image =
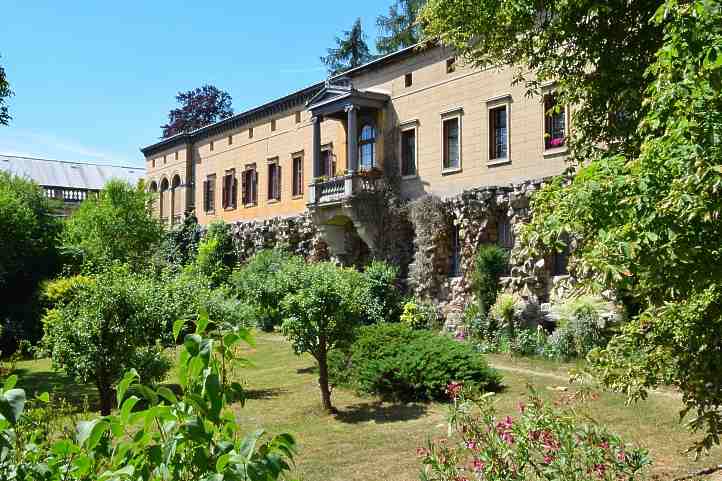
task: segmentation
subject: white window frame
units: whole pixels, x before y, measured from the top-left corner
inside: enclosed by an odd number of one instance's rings
[[[414,179],[419,177],[419,161],[418,163],[419,155],[419,121],[415,119],[413,120],[407,121],[400,124],[399,149],[399,173],[401,173],[403,180]],[[414,131],[415,148],[414,149],[414,158],[415,174],[409,175],[403,175],[403,133],[412,130]],[[442,161],[442,167],[443,165],[443,159]]]
[[[462,171],[463,167],[463,157],[462,153],[463,149],[462,120],[463,114],[463,107],[456,107],[440,113],[441,121],[440,135],[441,137],[441,154],[440,163],[442,175],[454,174]],[[457,119],[458,123],[458,166],[456,167],[444,168],[445,143],[445,138],[444,125],[446,121]]]
[[[487,166],[491,167],[508,164],[512,163],[511,139],[512,125],[511,119],[512,109],[512,98],[511,94],[504,94],[499,96],[493,97],[486,100],[486,130],[487,140],[485,157]],[[504,106],[506,110],[507,133],[506,138],[507,156],[504,158],[498,158],[492,159],[490,155],[491,145],[493,141],[492,134],[490,127],[491,117],[491,111]]]

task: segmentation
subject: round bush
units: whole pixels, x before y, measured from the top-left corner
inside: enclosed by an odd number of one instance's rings
[[[409,401],[418,400],[446,399],[445,389],[450,381],[461,382],[475,389],[486,391],[499,389],[502,377],[488,366],[484,358],[469,345],[428,331],[415,331],[403,324],[379,324],[360,328],[356,339],[345,356],[336,355],[331,361],[331,374],[334,382],[349,385],[364,393],[376,394],[388,399]]]

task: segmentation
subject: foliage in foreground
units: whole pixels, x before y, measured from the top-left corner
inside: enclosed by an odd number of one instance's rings
[[[699,450],[719,444],[722,431],[722,348],[719,331],[722,320],[722,221],[722,33],[722,3],[718,0],[679,0],[590,3],[584,9],[575,2],[557,3],[540,14],[532,0],[479,1],[431,0],[425,13],[428,33],[441,35],[477,63],[494,58],[538,74],[538,81],[555,80],[563,101],[577,105],[573,120],[576,139],[569,143],[571,156],[581,165],[571,179],[558,179],[534,195],[532,223],[522,231],[519,258],[542,258],[571,239],[575,246],[570,266],[589,290],[614,289],[634,308],[630,321],[600,354],[592,357],[598,378],[608,386],[626,392],[630,399],[642,399],[650,388],[669,383],[681,389],[686,410],[694,414],[691,426],[706,433]]]
[[[487,364],[484,358],[469,345],[432,332],[413,330],[404,324],[382,323],[359,328],[355,342],[344,352],[335,354],[331,362],[331,372],[333,381],[338,384],[348,385],[363,393],[380,395],[394,400],[429,400],[445,398],[445,389],[449,380],[463,381],[471,388],[483,391],[494,391],[501,387],[501,376]]]
[[[55,274],[59,267],[60,259],[55,240],[62,230],[62,225],[58,218],[54,216],[54,207],[38,184],[0,170],[0,290],[3,300],[0,304],[0,330],[3,334],[0,344],[0,349],[7,354],[22,338],[36,342],[42,334],[39,321],[40,314],[35,307],[36,301],[34,295],[41,281]],[[2,122],[2,71],[0,67],[0,125]]]
[[[428,442],[427,447],[418,449],[424,468],[420,479],[426,481],[455,481],[477,479],[492,481],[533,481],[537,480],[562,481],[615,481],[619,479],[633,480],[644,478],[646,469],[651,463],[646,450],[628,444],[602,426],[584,420],[573,408],[553,408],[531,390],[527,403],[519,403],[520,416],[500,418],[496,411],[492,395],[469,396],[462,384],[452,383],[447,388],[453,400],[449,417],[449,439]]]
[[[499,281],[500,277],[505,273],[508,263],[508,252],[499,246],[493,245],[482,245],[477,252],[474,259],[474,268],[471,274],[471,279],[472,289],[476,297],[481,313],[486,313],[494,303],[500,290]]]
[[[136,371],[127,372],[118,385],[118,410],[115,414],[80,422],[74,437],[58,437],[58,433],[45,434],[41,429],[32,429],[26,419],[24,390],[14,388],[17,377],[10,377],[0,391],[0,479],[11,481],[77,481],[94,479],[152,481],[170,480],[231,481],[269,481],[279,479],[290,467],[295,449],[295,441],[288,433],[269,438],[262,429],[246,435],[228,405],[242,395],[241,386],[224,382],[224,374],[228,365],[241,360],[234,355],[235,347],[242,342],[252,343],[249,333],[243,329],[220,330],[210,322],[206,315],[199,315],[194,333],[186,335],[179,357],[178,380],[183,394],[177,395],[164,386],[156,389],[141,385]],[[184,326],[182,320],[174,325],[174,334],[178,335]],[[49,400],[46,393],[37,399],[43,404]]]

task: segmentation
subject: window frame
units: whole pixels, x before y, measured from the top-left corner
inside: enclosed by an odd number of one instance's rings
[[[361,124],[357,138],[358,146],[358,166],[359,170],[371,170],[377,167],[377,146],[378,132],[375,123],[370,119],[365,119]],[[362,165],[362,151],[364,146],[371,146],[371,165],[367,168]],[[366,127],[370,127],[373,132],[373,137],[370,139],[362,139],[363,132]]]
[[[244,167],[242,181],[242,200],[244,208],[249,208],[257,206],[258,202],[258,175],[256,165],[257,164],[254,163],[250,164],[246,164]],[[252,195],[252,199],[246,199],[249,187],[249,179],[246,177],[251,173],[251,185],[253,185]],[[246,201],[250,200],[250,202]]]
[[[405,88],[409,88],[413,86],[413,72],[406,72],[404,76],[404,86]]]
[[[293,199],[303,198],[304,192],[304,153],[302,152],[292,153],[291,158],[292,184],[291,194]],[[299,181],[297,186],[297,176],[296,163],[297,159],[299,167],[298,172]],[[295,191],[298,186],[298,192]]]
[[[442,175],[454,174],[462,171],[462,161],[463,157],[462,152],[462,126],[463,108],[459,107],[441,113],[441,127],[440,131],[441,139],[441,171]],[[445,167],[447,154],[447,139],[445,126],[447,122],[454,121],[452,120],[457,120],[458,132],[457,136],[458,152],[457,166],[453,166]]]
[[[270,124],[270,128],[271,132],[275,132],[277,129],[277,119],[271,119]]]
[[[237,183],[236,168],[226,169],[223,177],[222,188],[222,206],[224,210],[233,210],[237,208],[237,190],[238,192]]]
[[[486,102],[487,112],[487,141],[486,164],[490,167],[509,164],[512,162],[511,141],[511,130],[512,124],[511,120],[512,110],[512,98],[510,94],[504,94],[504,95],[488,99]],[[494,133],[492,129],[492,115],[494,111],[503,107],[506,111],[506,157],[492,157],[492,148],[495,142]]]
[[[207,215],[214,215],[215,213],[216,181],[217,177],[215,173],[206,174],[206,178],[204,182],[204,213]]]
[[[213,152],[214,150],[214,142],[212,139],[209,143],[209,148],[210,152]]]
[[[400,160],[399,170],[403,180],[417,178],[419,169],[418,163],[419,127],[418,121],[412,121],[401,124],[399,140],[400,144],[399,160]],[[414,134],[414,157],[413,161],[414,169],[414,173],[410,174],[404,175],[404,133],[408,132],[413,130]]]
[[[296,124],[300,124],[302,120],[302,114],[300,110],[295,112],[295,122]]]
[[[333,149],[333,145],[331,144],[321,145],[322,169],[321,176],[326,177],[330,179],[336,177],[337,173],[337,159]],[[325,170],[326,170],[327,163],[325,157],[327,155],[329,156],[330,164],[332,168],[332,172],[326,174]]]
[[[268,203],[276,203],[281,201],[282,195],[281,191],[282,185],[282,178],[281,180],[282,171],[278,156],[267,159],[267,192],[266,199]],[[274,190],[276,191],[274,197]]]
[[[254,129],[253,127],[249,127],[248,130],[248,138],[251,139],[253,138],[254,134]]]
[[[557,93],[553,87],[551,87],[542,91],[541,99],[542,121],[542,151],[544,156],[559,154],[567,152],[567,142],[569,135],[570,122],[569,107],[567,104],[562,105],[563,111],[561,114],[563,116],[564,126],[564,143],[560,146],[547,146],[547,110],[547,98],[551,96],[556,97]],[[554,99],[558,102],[558,99]]]

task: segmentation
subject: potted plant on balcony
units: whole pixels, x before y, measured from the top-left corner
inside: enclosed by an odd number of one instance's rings
[[[362,177],[371,181],[375,181],[379,179],[383,176],[383,173],[378,167],[374,166],[371,169],[359,171],[358,176]]]

